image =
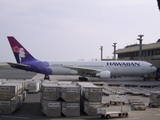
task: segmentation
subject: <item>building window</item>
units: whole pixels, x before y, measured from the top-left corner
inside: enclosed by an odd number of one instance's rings
[[[145,58],[146,55],[146,52],[144,51],[143,50],[142,54]]]
[[[134,57],[134,53],[132,52],[130,55],[130,57]]]
[[[148,51],[145,51],[146,55],[147,57],[148,55]]]
[[[160,49],[157,49],[156,51],[157,55],[160,55]]]
[[[150,50],[146,51],[148,52],[148,56],[150,56]]]
[[[156,55],[156,51],[154,49],[153,51],[153,55]]]
[[[153,56],[153,50],[150,50],[150,56]]]

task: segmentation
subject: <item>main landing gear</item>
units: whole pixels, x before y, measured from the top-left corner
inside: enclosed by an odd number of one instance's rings
[[[49,80],[50,80],[49,74],[48,76],[46,73],[44,79]]]
[[[79,80],[82,81],[87,81],[89,80],[85,77],[79,77]]]

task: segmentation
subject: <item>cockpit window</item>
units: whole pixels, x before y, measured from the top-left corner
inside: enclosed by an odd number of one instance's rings
[[[153,67],[153,65],[150,65],[150,67]]]

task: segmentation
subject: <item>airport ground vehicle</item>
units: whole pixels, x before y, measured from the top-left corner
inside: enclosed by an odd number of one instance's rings
[[[136,102],[131,104],[132,109],[137,110],[145,110],[146,109],[146,105],[144,103],[140,102]]]
[[[126,99],[126,95],[118,95],[114,94],[116,95],[110,95],[110,104],[114,104],[117,105],[119,103],[123,103],[121,104],[125,105]]]
[[[155,93],[151,93],[150,98],[149,107],[159,107],[160,105],[160,92],[153,92]]]
[[[145,110],[147,108],[145,104],[141,101],[138,99],[129,99],[128,101],[130,105],[133,110]]]
[[[101,102],[102,106],[106,106],[109,107],[110,101],[108,96],[102,96],[102,101]]]
[[[126,105],[122,105],[124,106],[115,106],[117,107],[113,106],[115,107],[101,108],[97,108],[97,114],[101,116],[101,118],[107,118],[108,119],[114,116],[121,117],[128,117],[130,110],[130,106]]]

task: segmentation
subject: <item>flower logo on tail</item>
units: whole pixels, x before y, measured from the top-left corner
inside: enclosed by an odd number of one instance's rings
[[[15,55],[16,59],[18,63],[21,63],[22,59],[25,58],[25,53],[24,48],[16,46],[15,46],[12,48]]]
[[[15,53],[19,53],[20,49],[18,46],[14,46],[16,47],[13,47],[13,52]]]

